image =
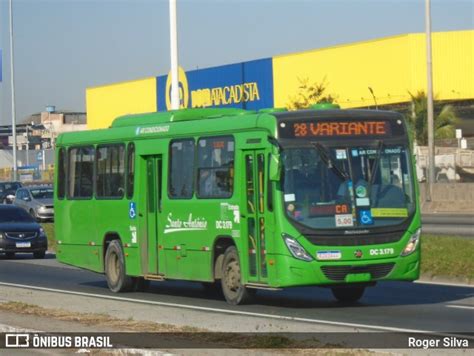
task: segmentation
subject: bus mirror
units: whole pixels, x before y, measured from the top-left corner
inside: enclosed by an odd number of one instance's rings
[[[271,154],[270,156],[269,171],[269,179],[272,181],[277,181],[280,179],[281,169],[280,155],[278,154]]]

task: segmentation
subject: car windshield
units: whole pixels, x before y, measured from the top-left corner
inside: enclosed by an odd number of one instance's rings
[[[21,187],[22,186],[18,183],[4,183],[0,184],[0,193],[6,191],[15,191]]]
[[[31,189],[30,192],[34,199],[52,199],[53,197],[53,189],[51,188],[42,188],[38,189]]]
[[[284,169],[283,183],[285,208],[290,218],[312,229],[358,229],[399,224],[409,216],[415,209],[413,186],[410,167],[409,150],[405,147],[400,145],[386,146],[381,141],[373,146],[329,147],[318,145],[311,147],[291,148],[282,150],[282,158]]]
[[[20,208],[16,208],[10,207],[7,209],[0,209],[0,223],[19,222],[35,222],[35,221],[31,215],[29,214],[24,210]]]

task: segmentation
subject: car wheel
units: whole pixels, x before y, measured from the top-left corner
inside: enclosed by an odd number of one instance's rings
[[[365,290],[365,287],[355,286],[351,287],[334,287],[332,288],[332,292],[334,296],[339,302],[350,303],[358,301],[363,295]]]
[[[15,252],[6,252],[6,257],[10,259],[15,257]]]
[[[222,291],[227,302],[232,305],[244,304],[250,302],[255,294],[255,290],[250,290],[241,284],[241,274],[240,263],[238,253],[234,246],[229,246],[225,252],[223,263],[222,277],[221,281]]]
[[[105,260],[105,272],[108,286],[110,290],[116,293],[120,292],[124,292],[131,291],[134,286],[134,281],[132,277],[126,275],[125,262],[123,250],[121,244],[119,240],[114,240],[109,243],[106,253]]]
[[[45,258],[46,251],[38,251],[33,253],[33,257],[36,259],[41,259]]]

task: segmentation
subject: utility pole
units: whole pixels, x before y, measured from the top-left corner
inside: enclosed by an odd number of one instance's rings
[[[434,129],[433,98],[432,63],[431,34],[431,23],[430,4],[430,0],[425,0],[425,14],[426,36],[426,46],[427,68],[427,113],[428,135],[428,186],[426,198],[427,201],[432,201],[433,185],[435,182],[435,163],[434,140]]]
[[[170,45],[171,67],[171,106],[172,110],[178,110],[180,107],[179,89],[178,68],[178,58],[177,35],[177,25],[176,4],[176,0],[170,0],[169,3],[170,29]]]
[[[17,181],[17,146],[16,123],[15,95],[14,76],[14,55],[13,32],[13,23],[12,4],[12,0],[9,0],[9,20],[10,52],[10,67],[11,89],[11,104],[12,126],[13,160],[13,181]]]

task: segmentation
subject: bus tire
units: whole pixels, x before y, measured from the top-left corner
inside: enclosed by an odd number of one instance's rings
[[[352,303],[357,301],[363,296],[365,289],[365,287],[357,286],[353,286],[349,287],[335,287],[331,288],[334,296],[339,302],[348,303]]]
[[[112,240],[109,244],[106,252],[105,259],[105,272],[108,286],[111,291],[115,293],[131,291],[134,285],[134,281],[132,277],[126,275],[124,254],[119,240]]]
[[[244,304],[250,302],[254,295],[253,290],[250,290],[241,284],[241,273],[239,257],[237,250],[234,246],[231,246],[226,249],[222,265],[222,274],[221,283],[222,291],[227,302],[232,305]]]

